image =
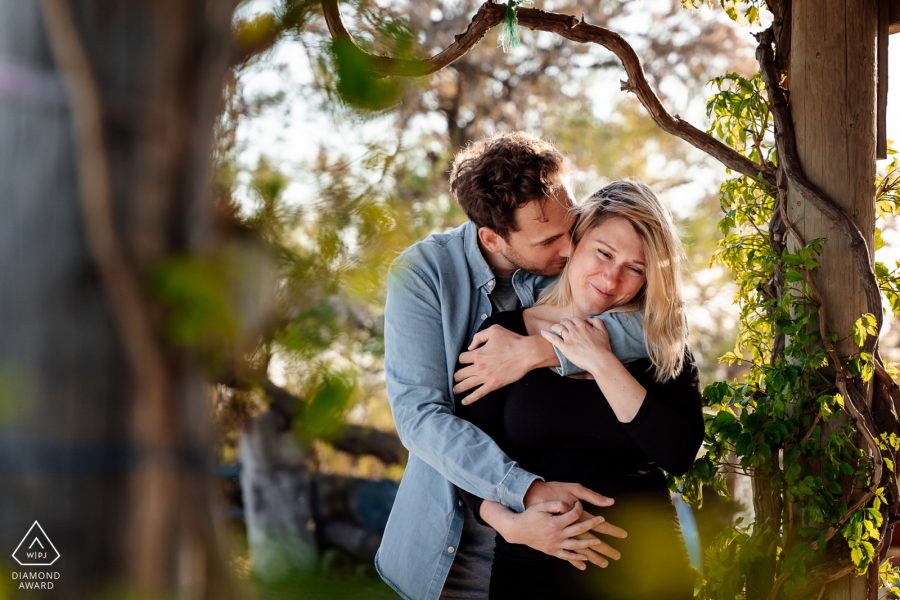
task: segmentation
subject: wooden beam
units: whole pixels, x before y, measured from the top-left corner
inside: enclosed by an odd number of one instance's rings
[[[889,33],[894,34],[900,32],[900,0],[887,0],[890,7]]]
[[[876,96],[876,159],[885,159],[887,155],[887,120],[886,116],[888,91],[888,38],[893,16],[893,9],[900,4],[900,0],[878,0],[877,52],[877,66],[876,79],[877,83]]]

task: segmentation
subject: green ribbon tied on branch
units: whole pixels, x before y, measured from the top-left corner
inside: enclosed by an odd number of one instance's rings
[[[519,5],[531,5],[534,0],[508,0],[506,7],[506,14],[498,39],[499,46],[505,53],[518,46],[520,41],[516,11]]]

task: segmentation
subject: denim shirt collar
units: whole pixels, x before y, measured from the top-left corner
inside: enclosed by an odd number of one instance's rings
[[[478,228],[473,222],[469,221],[464,224],[464,247],[469,269],[470,279],[474,289],[484,289],[486,296],[493,292],[496,283],[496,275],[488,264],[479,246],[477,233]],[[513,272],[512,279],[513,286],[523,306],[528,307],[533,306],[537,296],[535,288],[542,289],[553,279],[534,275],[519,268]]]
[[[469,221],[465,224],[464,237],[464,246],[467,260],[469,267],[471,281],[474,288],[479,289],[487,285],[489,294],[493,289],[495,280],[495,276],[483,255],[478,242],[478,228],[473,222]]]

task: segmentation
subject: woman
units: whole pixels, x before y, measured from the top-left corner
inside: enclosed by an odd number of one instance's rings
[[[459,405],[457,414],[481,427],[521,466],[550,480],[575,481],[617,500],[610,509],[586,508],[629,531],[628,539],[615,541],[622,557],[604,569],[575,570],[565,562],[522,545],[507,542],[500,534],[514,514],[504,506],[462,494],[475,513],[498,531],[491,581],[491,598],[643,599],[647,598],[686,599],[692,598],[691,572],[678,530],[663,471],[680,475],[690,467],[702,440],[703,426],[696,368],[686,345],[686,334],[679,280],[681,246],[666,210],[646,185],[622,180],[600,189],[579,207],[573,233],[573,253],[562,275],[533,308],[496,314],[483,325],[499,324],[521,334],[542,335],[587,373],[583,378],[561,378],[547,370],[532,371],[522,379],[470,405]],[[587,317],[612,310],[644,310],[644,336],[649,358],[623,365],[611,352],[608,337],[600,320]],[[586,557],[592,550],[579,550],[570,556]]]

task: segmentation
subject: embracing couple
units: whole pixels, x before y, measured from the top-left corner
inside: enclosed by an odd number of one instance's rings
[[[391,267],[385,311],[385,366],[388,395],[399,436],[411,453],[375,562],[380,574],[401,596],[414,600],[465,598],[691,599],[692,577],[667,488],[666,473],[681,475],[691,466],[702,440],[703,427],[697,371],[687,345],[679,271],[683,252],[669,215],[648,186],[630,180],[610,183],[576,206],[565,183],[566,160],[551,144],[519,132],[488,137],[457,154],[451,171],[451,189],[470,220],[465,225],[414,244]]]

